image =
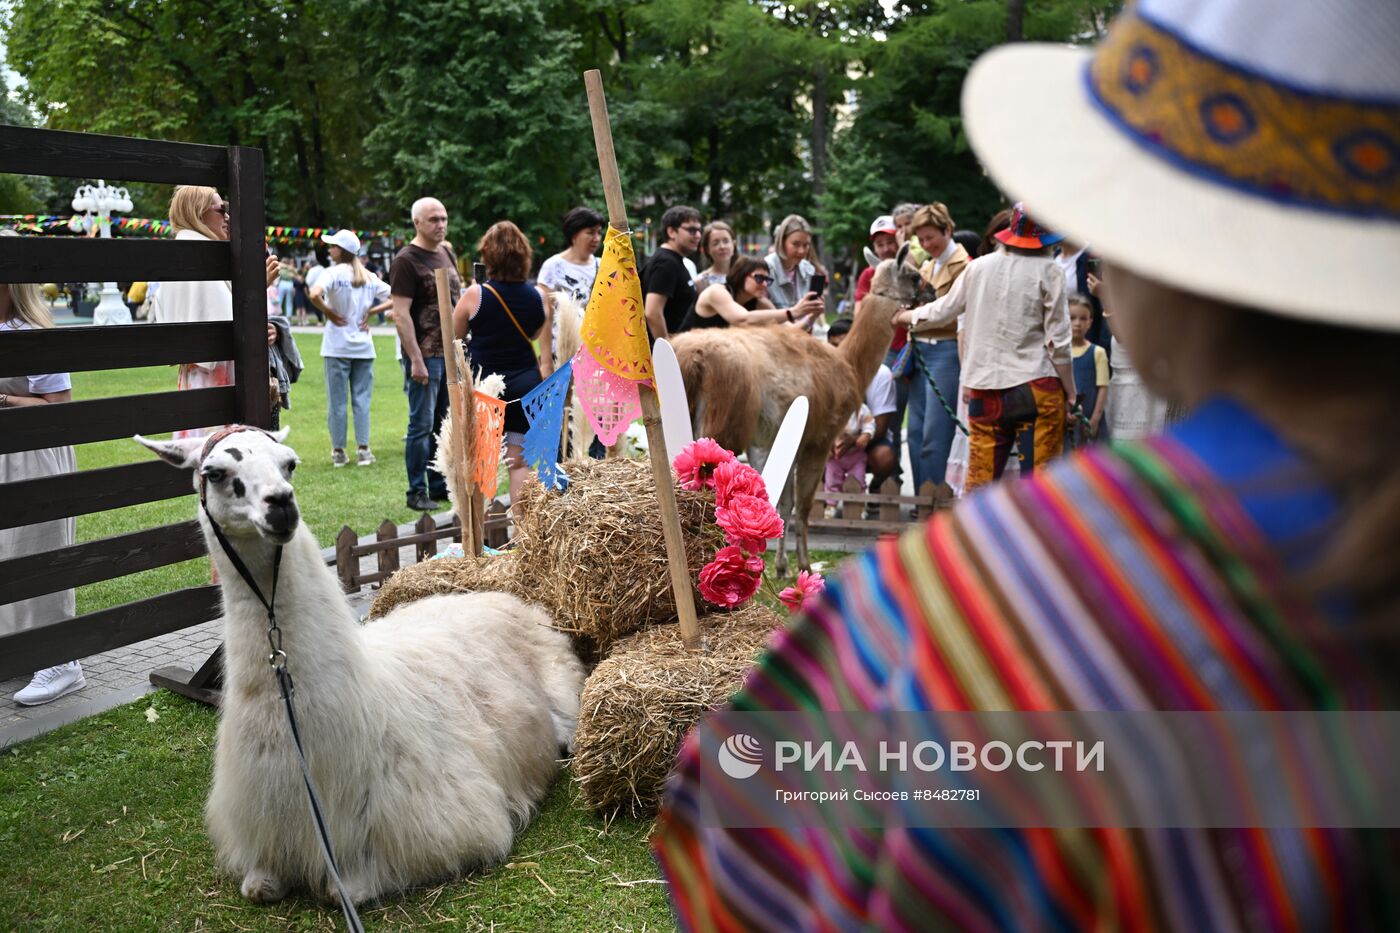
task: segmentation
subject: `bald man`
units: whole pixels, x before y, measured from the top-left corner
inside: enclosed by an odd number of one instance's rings
[[[447,269],[449,285],[448,307],[454,306],[461,293],[461,280],[456,269],[456,257],[444,243],[447,230],[447,211],[441,202],[433,198],[421,198],[412,205],[411,217],[417,235],[394,257],[389,275],[395,322],[402,347],[402,361],[410,412],[405,447],[405,464],[408,478],[407,507],[421,511],[436,511],[447,498],[445,478],[430,466],[436,454],[436,437],[448,408],[444,361],[444,341],[441,331],[435,275],[436,269]]]

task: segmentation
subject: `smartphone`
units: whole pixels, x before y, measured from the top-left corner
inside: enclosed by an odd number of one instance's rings
[[[1091,258],[1086,261],[1086,271],[1093,274],[1097,277],[1102,277],[1101,266],[1102,260],[1099,258]]]
[[[819,297],[823,294],[827,283],[826,276],[821,274],[814,274],[810,281],[809,290],[813,292]]]
[[[485,281],[487,276],[485,263],[480,262],[473,262],[473,279],[475,283],[480,283]]]

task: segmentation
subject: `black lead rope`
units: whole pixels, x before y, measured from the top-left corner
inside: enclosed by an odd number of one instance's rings
[[[278,545],[274,552],[272,568],[272,590],[270,598],[265,598],[245,564],[227,540],[219,526],[208,512],[207,507],[202,500],[201,505],[220,545],[242,578],[265,608],[268,616],[269,662],[274,670],[287,716],[293,743],[301,769],[318,841],[331,878],[337,890],[341,908],[350,933],[363,933],[363,926],[338,872],[327,822],[305,757],[293,703],[294,686],[287,664],[287,656],[281,645],[281,631],[276,622],[274,605],[283,546]]]

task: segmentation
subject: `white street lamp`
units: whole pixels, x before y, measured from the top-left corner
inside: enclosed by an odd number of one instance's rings
[[[127,189],[107,186],[104,180],[99,180],[98,186],[84,185],[78,188],[72,203],[73,209],[86,215],[95,214],[100,236],[107,239],[111,236],[111,212],[131,212],[132,206]],[[132,324],[132,317],[114,282],[104,282],[99,303],[94,313],[93,324]],[[85,216],[81,225],[90,229],[91,221]]]

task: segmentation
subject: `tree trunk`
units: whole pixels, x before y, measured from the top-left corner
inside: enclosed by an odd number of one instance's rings
[[[1007,9],[1006,42],[1018,42],[1023,40],[1023,22],[1026,0],[1008,0]]]
[[[721,141],[720,129],[717,123],[713,123],[709,130],[709,177],[708,182],[710,215],[717,217],[723,215],[722,192],[723,184],[719,168],[719,152]]]
[[[820,66],[814,74],[812,97],[812,105],[813,115],[811,137],[811,152],[814,196],[825,192],[825,176],[827,160],[827,121],[829,105],[826,70]]]

